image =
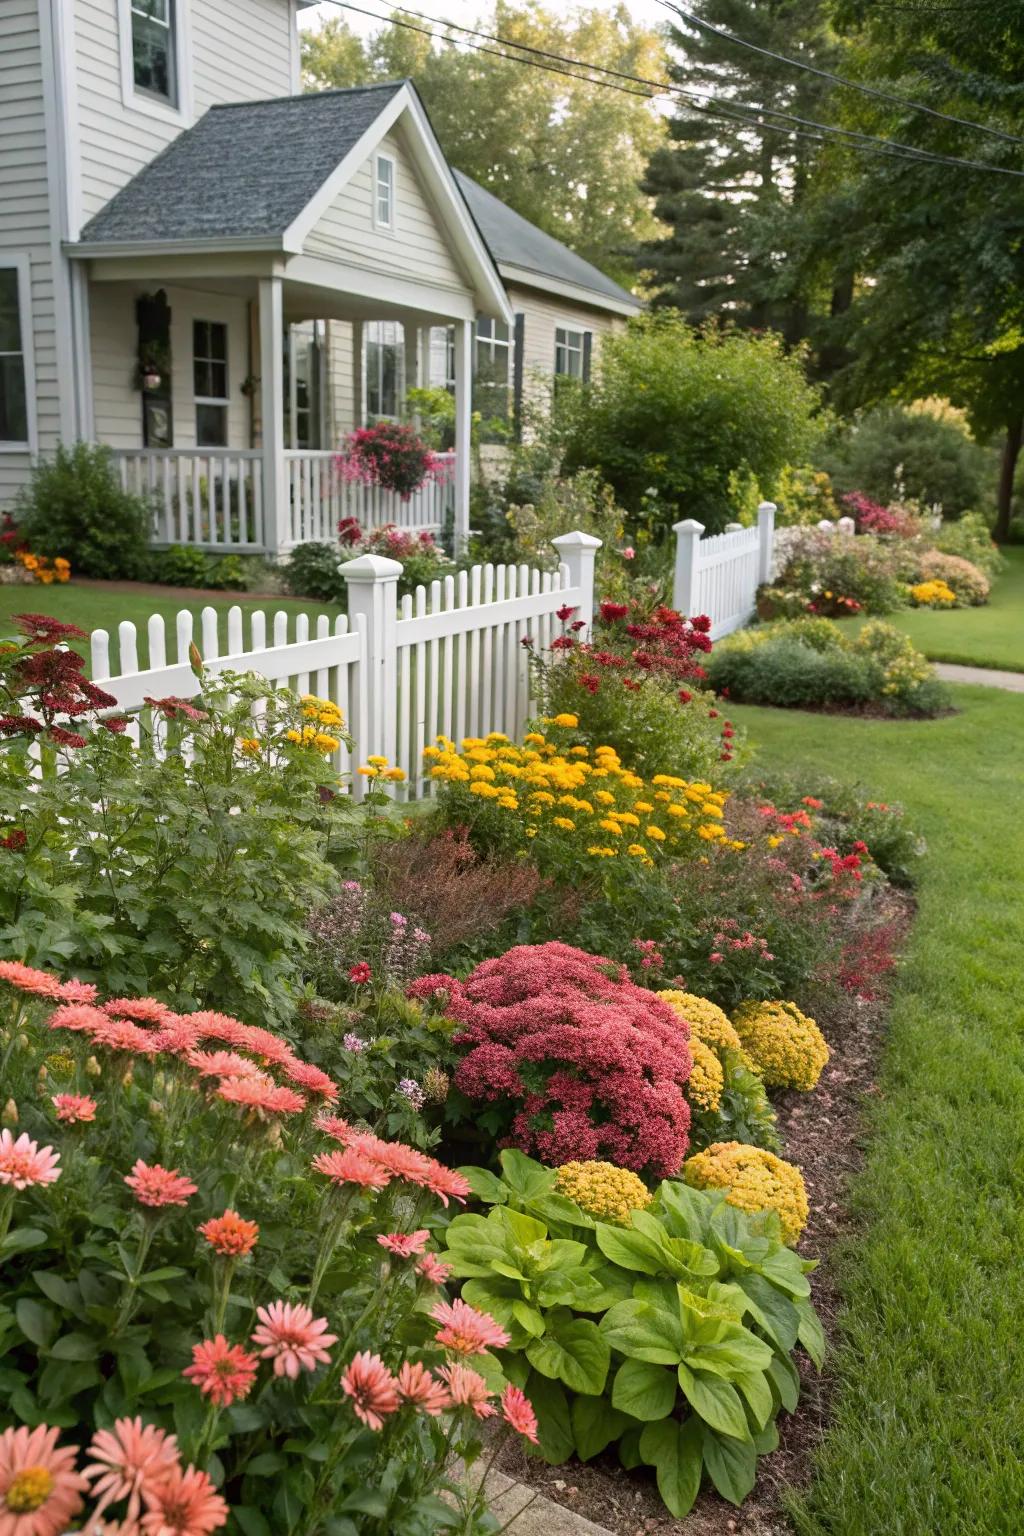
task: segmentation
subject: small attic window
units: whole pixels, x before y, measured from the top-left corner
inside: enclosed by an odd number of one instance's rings
[[[374,168],[374,223],[379,228],[391,230],[394,226],[395,178],[395,160],[386,154],[380,154],[375,157]]]

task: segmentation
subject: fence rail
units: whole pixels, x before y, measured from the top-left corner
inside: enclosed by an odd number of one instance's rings
[[[771,580],[775,503],[764,502],[758,507],[757,526],[748,528],[736,526],[719,535],[703,538],[704,526],[696,520],[686,520],[674,525],[677,543],[673,593],[673,606],[686,616],[705,615],[711,619],[711,637],[718,639],[747,623],[754,616],[757,587]]]
[[[439,732],[459,738],[495,730],[518,737],[533,707],[526,639],[544,649],[558,630],[557,609],[568,604],[587,627],[593,614],[595,557],[601,541],[576,531],[554,540],[562,563],[556,574],[518,566],[477,566],[397,600],[398,562],[368,554],[340,567],[348,586],[349,618],[320,617],[311,631],[309,617],[278,612],[269,627],[263,611],[251,613],[247,627],[239,606],[228,611],[226,648],[221,649],[217,610],[203,609],[198,634],[191,613],[179,612],[171,638],[160,615],[149,619],[147,667],[139,666],[139,634],[131,621],[118,625],[118,656],[113,662],[109,632],[97,629],[91,636],[92,677],[117,699],[118,708],[136,715],[130,729],[136,741],[149,724],[147,698],[192,698],[201,688],[188,660],[193,640],[210,668],[254,672],[271,682],[332,699],[344,714],[356,764],[379,752],[407,773],[406,797],[429,793],[430,783],[422,777],[422,750]],[[343,750],[336,759],[339,772],[354,766]],[[357,797],[364,787],[357,777],[352,786]]]

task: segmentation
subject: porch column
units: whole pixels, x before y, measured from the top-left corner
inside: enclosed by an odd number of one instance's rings
[[[283,287],[281,277],[259,279],[259,299],[263,499],[264,542],[267,554],[272,558],[280,556],[290,537],[290,510],[284,456]]]
[[[465,551],[469,535],[471,451],[473,346],[475,321],[459,320],[454,325],[455,355],[455,436],[454,442],[455,462],[454,497],[454,553],[458,556]]]
[[[351,362],[352,374],[352,397],[353,401],[351,429],[363,427],[365,420],[364,381],[364,321],[355,319],[351,324],[352,342]]]

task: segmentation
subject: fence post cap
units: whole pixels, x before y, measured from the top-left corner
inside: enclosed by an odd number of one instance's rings
[[[554,547],[561,550],[573,548],[596,550],[602,546],[602,540],[593,535],[577,530],[573,530],[565,534],[553,538],[551,542]]]
[[[771,501],[766,500],[759,503],[757,510],[759,514],[777,511],[777,504]]]
[[[349,561],[340,563],[337,569],[347,582],[362,583],[397,580],[402,574],[403,568],[401,562],[385,557],[373,554],[365,554]]]
[[[696,520],[691,518],[678,522],[673,525],[673,532],[677,533],[695,533],[699,535],[705,531],[705,525]]]

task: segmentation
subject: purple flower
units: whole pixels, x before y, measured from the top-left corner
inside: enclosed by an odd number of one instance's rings
[[[359,1036],[353,1032],[348,1032],[343,1038],[343,1045],[345,1049],[353,1054],[360,1054],[365,1048],[365,1041]]]
[[[398,1090],[408,1101],[414,1110],[420,1111],[425,1103],[425,1093],[416,1080],[409,1078],[403,1078],[398,1085]]]

